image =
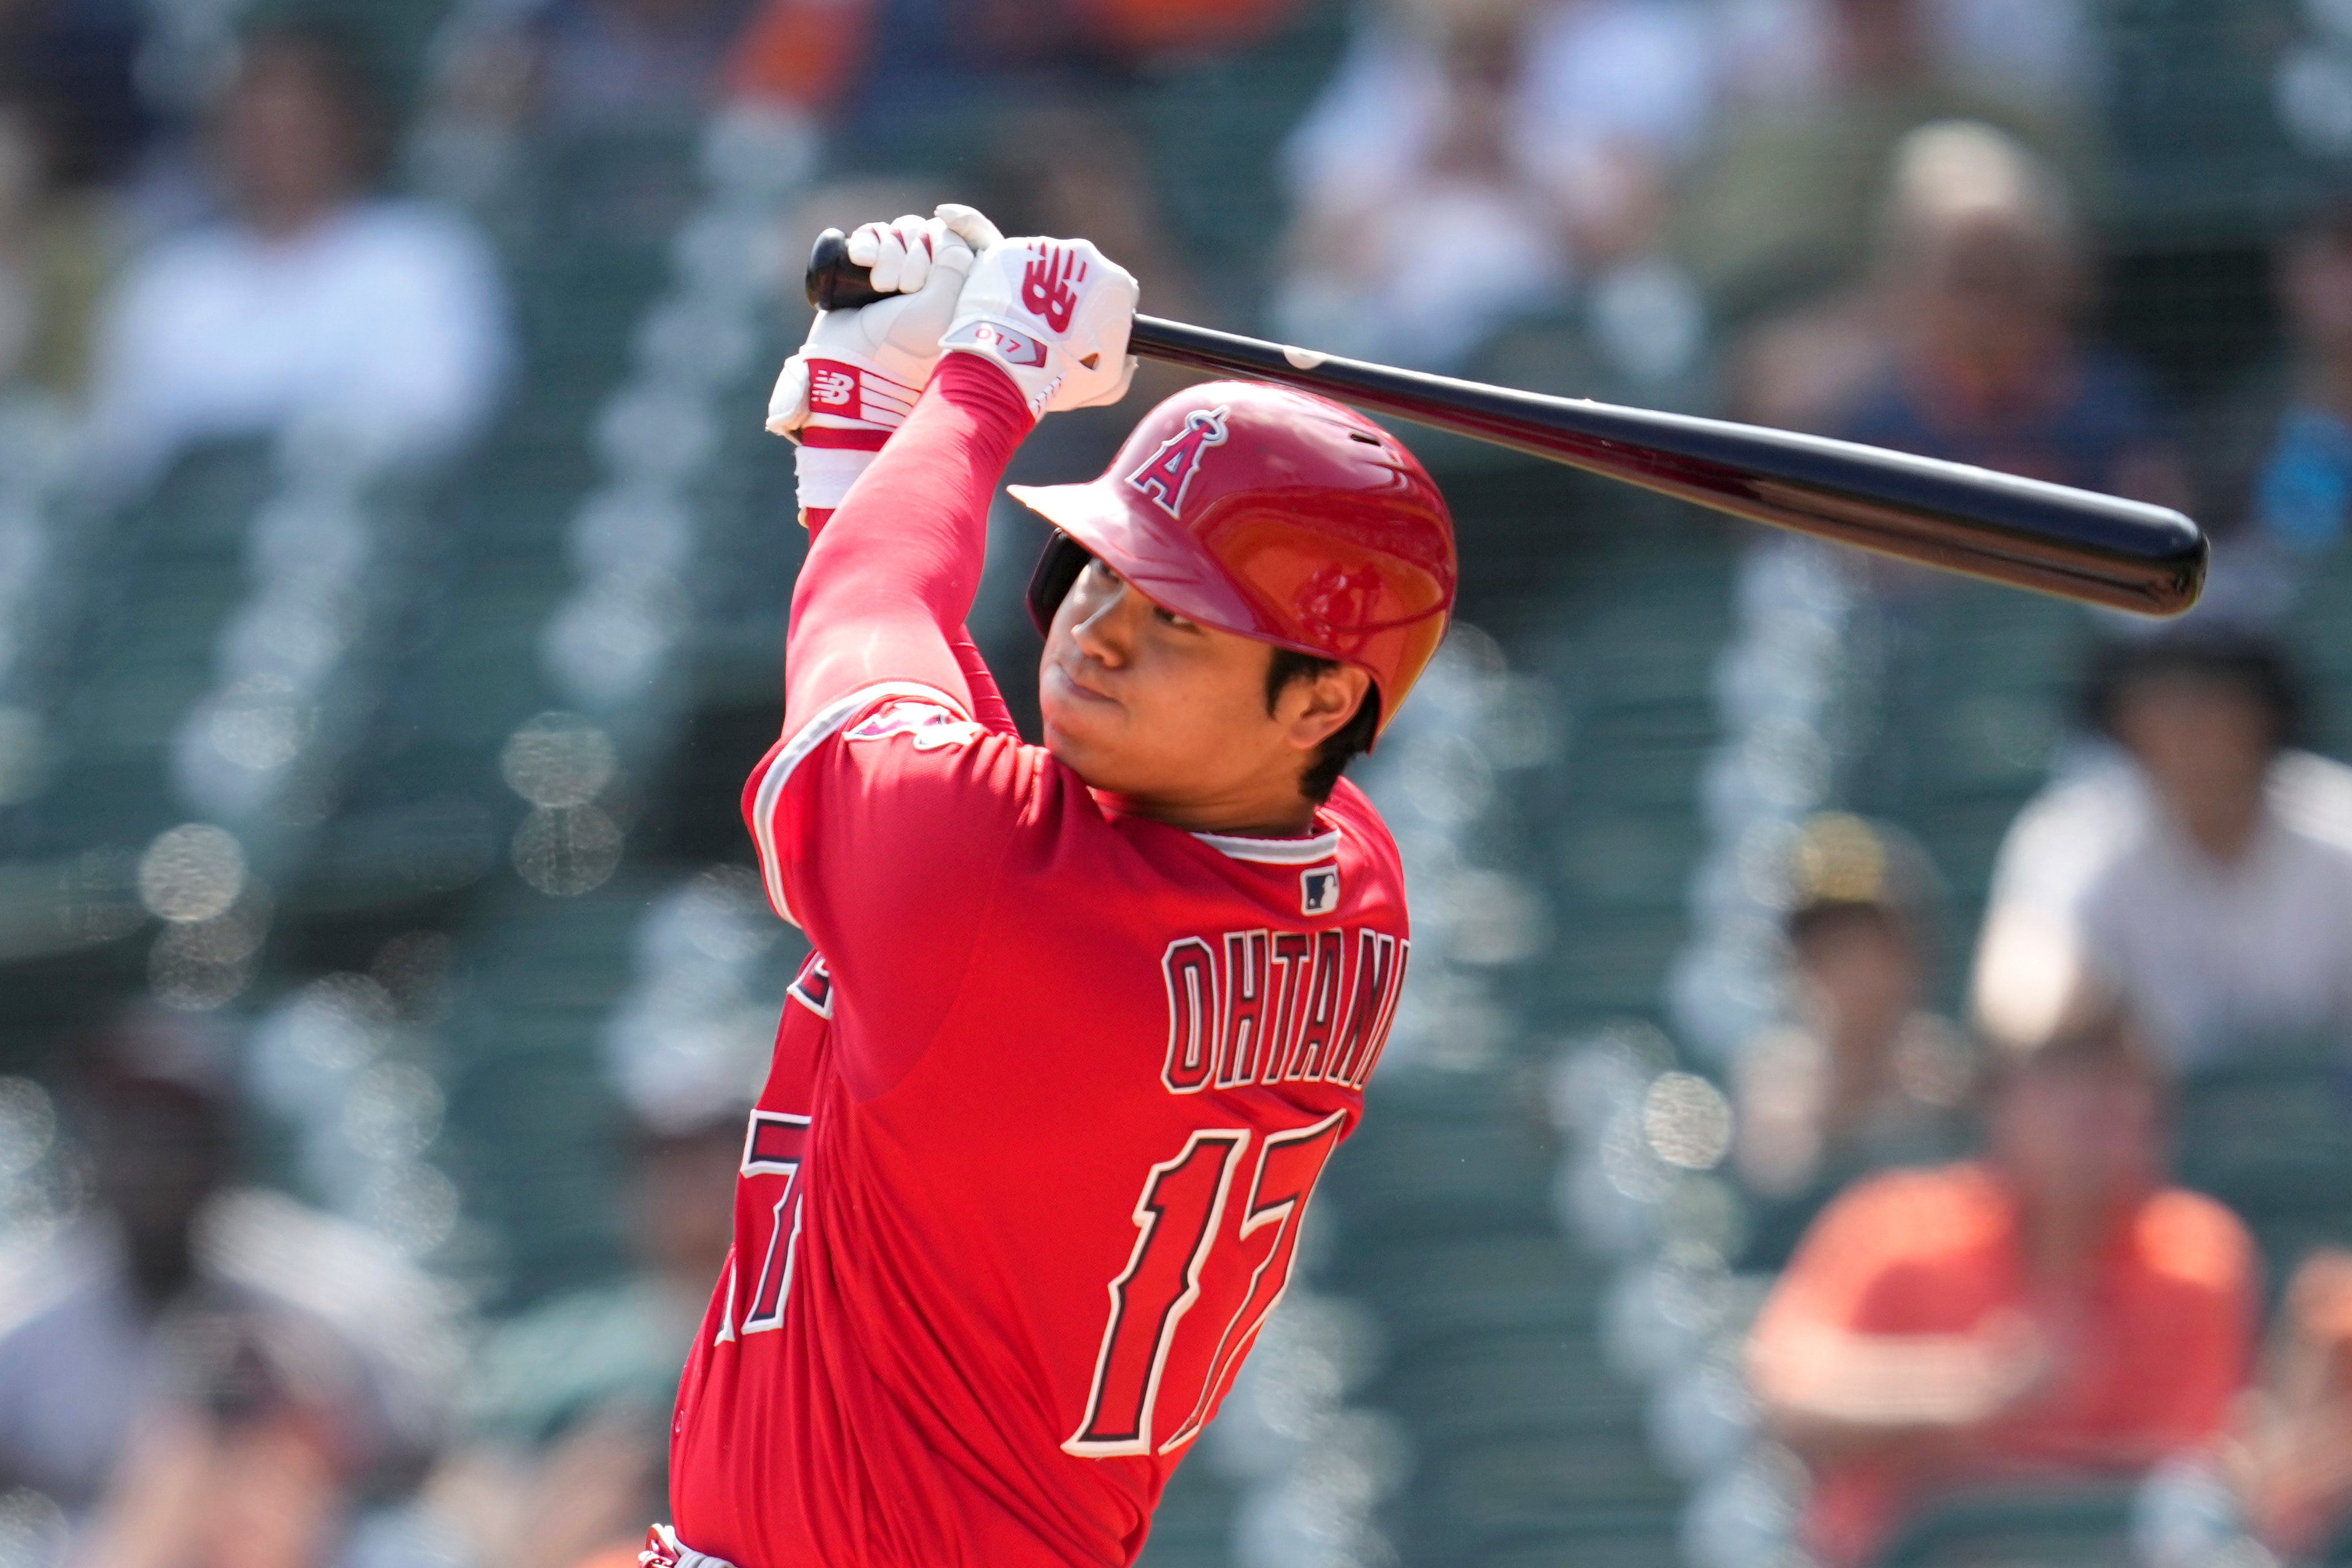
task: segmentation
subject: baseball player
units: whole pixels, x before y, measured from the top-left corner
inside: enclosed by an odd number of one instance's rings
[[[771,898],[814,946],[786,1000],[772,1072],[745,1140],[731,1255],[685,1373],[673,1431],[672,1511],[643,1561],[719,1568],[1012,1568],[1131,1563],[1167,1477],[1211,1417],[1286,1284],[1306,1204],[1331,1152],[1352,1128],[1391,1024],[1410,944],[1397,852],[1372,806],[1339,774],[1399,706],[1444,634],[1456,581],[1451,520],[1426,472],[1389,434],[1339,406],[1289,391],[1230,382],[1190,388],[1151,411],[1097,481],[1013,492],[1056,526],[1029,591],[1046,643],[1039,675],[1045,745],[1024,745],[961,625],[981,577],[988,507],[1011,454],[1039,417],[1123,395],[1136,281],[1085,240],[1004,239],[975,211],[947,207],[854,235],[850,255],[892,298],[821,317],[779,381],[770,426],[799,439],[803,513],[814,538],[792,604],[784,730],[743,795]]]

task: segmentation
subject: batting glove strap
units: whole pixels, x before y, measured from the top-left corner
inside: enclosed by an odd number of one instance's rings
[[[837,508],[842,505],[854,483],[870,466],[879,449],[834,448],[803,444],[795,455],[796,502],[803,512]]]
[[[804,412],[797,427],[785,432],[800,444],[795,456],[797,500],[802,510],[838,507],[853,484],[912,409],[920,390],[887,375],[873,366],[845,358],[823,357],[806,353],[794,357],[804,395],[795,398]],[[787,379],[794,374],[793,366],[787,365]]]

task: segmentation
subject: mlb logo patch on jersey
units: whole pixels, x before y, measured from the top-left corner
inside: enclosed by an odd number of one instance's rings
[[[909,737],[918,750],[926,751],[966,745],[984,733],[981,725],[940,704],[918,699],[901,699],[884,706],[845,733],[848,742],[882,741],[902,735]]]
[[[1336,864],[1327,864],[1307,869],[1301,873],[1302,914],[1311,917],[1333,913],[1339,908],[1340,886],[1339,870]]]

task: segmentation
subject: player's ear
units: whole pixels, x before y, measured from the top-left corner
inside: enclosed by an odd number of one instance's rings
[[[1314,751],[1352,719],[1362,703],[1369,699],[1370,680],[1368,673],[1356,665],[1336,664],[1295,680],[1284,690],[1276,715],[1285,722],[1287,742],[1301,751]]]

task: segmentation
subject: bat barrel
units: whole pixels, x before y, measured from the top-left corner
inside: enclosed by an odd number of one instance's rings
[[[1758,521],[1934,567],[2081,601],[2151,614],[2176,614],[2195,603],[2207,569],[2208,543],[2190,518],[2168,508],[1960,465],[1819,437],[1719,421],[1537,394],[1358,361],[1147,317],[1138,317],[1130,344],[1137,353],[1209,372],[1283,382],[1378,412],[1519,450]]]

